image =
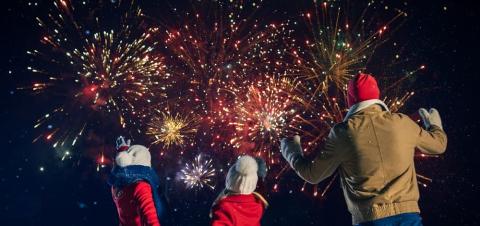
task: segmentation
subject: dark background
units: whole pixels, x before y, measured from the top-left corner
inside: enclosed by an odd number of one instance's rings
[[[41,142],[32,144],[32,140],[36,135],[33,130],[33,122],[48,109],[44,103],[28,93],[15,89],[29,79],[31,75],[26,69],[29,62],[25,52],[38,46],[39,32],[34,23],[34,17],[51,5],[50,1],[39,2],[36,7],[34,1],[6,1],[2,3],[1,12],[0,57],[1,89],[1,118],[0,199],[0,225],[117,225],[116,211],[105,179],[106,169],[96,173],[96,164],[89,159],[80,157],[66,161],[59,161],[51,147]],[[434,106],[440,110],[449,139],[447,152],[441,158],[416,162],[418,170],[434,178],[427,188],[420,188],[421,194],[420,204],[425,225],[478,225],[480,221],[478,210],[480,189],[478,179],[480,151],[478,140],[479,121],[476,112],[478,102],[479,63],[478,48],[480,15],[478,8],[473,2],[459,1],[439,1],[385,1],[394,5],[407,3],[409,18],[395,37],[412,49],[416,60],[427,65],[427,70],[422,75],[421,82],[427,83],[431,81],[435,86],[427,92],[421,92],[410,101],[404,111],[412,112],[422,106]],[[309,194],[288,190],[267,194],[271,205],[264,217],[264,225],[351,225],[351,220],[337,181],[324,199],[314,198]],[[208,209],[217,192],[187,192],[170,183],[169,193],[172,212],[171,219],[174,225],[206,225],[208,221]],[[265,5],[287,13],[297,13],[302,1],[271,1]],[[171,5],[188,6],[186,1],[171,1]],[[144,1],[147,6],[161,5],[154,1]]]

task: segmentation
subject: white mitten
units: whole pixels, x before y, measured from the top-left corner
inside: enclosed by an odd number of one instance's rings
[[[434,125],[440,127],[443,131],[443,128],[441,118],[439,112],[434,108],[430,108],[430,110],[428,112],[426,109],[422,108],[419,109],[419,114],[424,124],[426,129],[430,128],[431,125]]]

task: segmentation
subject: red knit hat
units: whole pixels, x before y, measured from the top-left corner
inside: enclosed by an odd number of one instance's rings
[[[367,100],[376,99],[380,99],[380,91],[378,87],[377,82],[373,76],[368,74],[359,73],[349,82],[348,87],[348,95],[347,100],[349,108],[355,104]]]

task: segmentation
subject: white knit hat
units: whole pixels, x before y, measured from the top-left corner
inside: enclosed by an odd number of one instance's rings
[[[151,156],[149,150],[145,146],[139,145],[132,145],[125,151],[121,151],[117,154],[115,158],[115,162],[118,166],[123,167],[131,165],[140,165],[144,166],[151,167]]]
[[[244,194],[250,194],[256,189],[258,178],[258,170],[259,166],[256,160],[250,156],[246,155],[239,158],[236,162],[229,170],[227,174],[226,181],[226,189],[235,193]]]

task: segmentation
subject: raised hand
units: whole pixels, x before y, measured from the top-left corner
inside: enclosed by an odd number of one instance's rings
[[[131,141],[129,138],[126,142],[125,139],[123,136],[119,136],[116,141],[116,147],[117,151],[123,151],[128,150],[128,149],[130,146]]]
[[[424,108],[420,108],[419,110],[419,114],[423,122],[426,129],[429,129],[432,125],[440,127],[443,131],[443,128],[441,118],[439,113],[437,109],[433,108],[429,108],[431,109],[428,111]]]

